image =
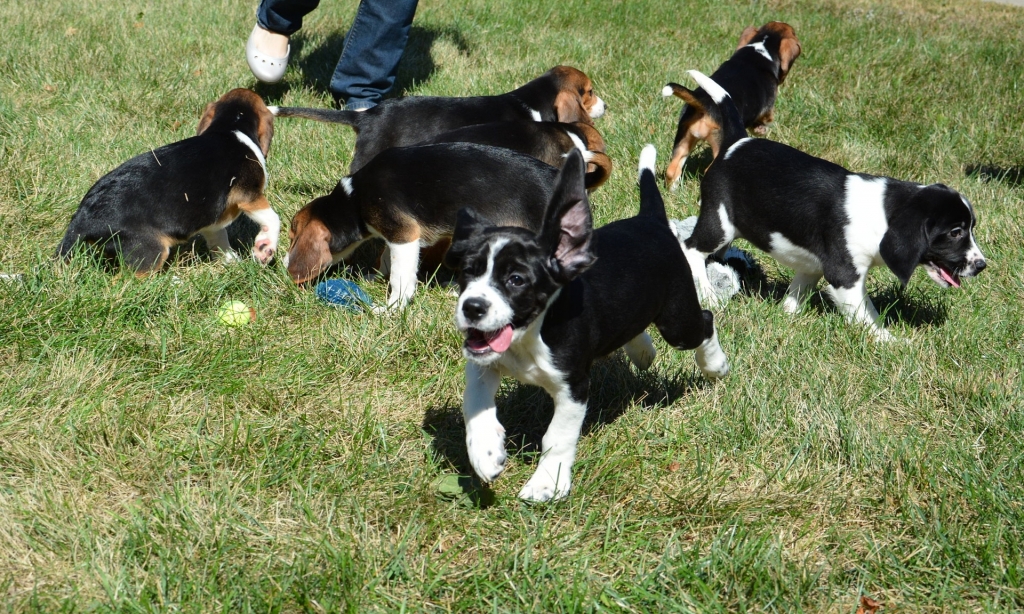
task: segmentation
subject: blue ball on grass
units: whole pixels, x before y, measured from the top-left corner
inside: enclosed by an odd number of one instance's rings
[[[335,307],[342,307],[353,311],[357,311],[372,306],[372,299],[360,286],[353,282],[342,279],[331,279],[319,283],[315,289],[316,296],[329,305]]]

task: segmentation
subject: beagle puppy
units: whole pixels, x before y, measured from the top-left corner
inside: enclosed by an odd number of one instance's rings
[[[773,121],[774,104],[779,86],[783,83],[793,63],[801,54],[801,46],[792,27],[784,22],[769,22],[759,29],[751,25],[742,32],[736,52],[712,74],[711,78],[728,92],[738,109],[744,126],[759,136],[767,134],[767,124]],[[722,128],[708,114],[692,105],[685,105],[680,116],[672,154],[666,172],[666,182],[672,190],[677,187],[686,159],[698,141],[705,140],[711,145],[713,158],[717,158],[721,146]],[[682,97],[680,93],[666,85],[662,95]]]
[[[612,161],[607,155],[604,141],[600,134],[591,124],[583,122],[568,123],[546,122],[503,121],[469,126],[444,133],[423,142],[422,144],[461,142],[473,143],[509,149],[528,155],[557,168],[561,168],[570,152],[575,148],[580,151],[587,166],[584,185],[588,191],[594,190],[607,180],[612,170]]]
[[[356,131],[355,154],[350,166],[350,173],[355,173],[382,151],[389,148],[414,145],[446,132],[471,125],[505,121],[535,121],[571,123],[580,122],[589,124],[591,119],[600,117],[605,112],[605,104],[594,92],[591,80],[580,70],[566,66],[556,66],[541,76],[510,92],[500,95],[468,97],[439,97],[417,96],[388,99],[363,112],[339,110],[286,107],[269,107],[277,117],[297,117],[352,126]]]
[[[68,259],[77,243],[86,244],[97,248],[107,261],[121,260],[140,274],[159,270],[165,262],[172,246],[183,243],[198,233],[202,235],[212,251],[229,261],[237,258],[229,246],[226,228],[242,213],[261,226],[252,250],[253,258],[264,264],[270,261],[278,245],[281,222],[264,195],[267,177],[266,160],[273,134],[273,116],[258,94],[239,87],[206,106],[200,121],[196,136],[157,148],[128,160],[98,180],[88,191],[73,216],[56,255]]]
[[[386,247],[380,270],[390,281],[387,309],[405,308],[415,291],[422,249],[433,247],[446,251],[455,227],[458,211],[466,206],[501,225],[538,230],[559,170],[538,160],[507,149],[457,142],[387,149],[350,176],[343,177],[331,193],[313,200],[294,215],[289,228],[290,248],[285,262],[290,276],[297,283],[306,283],[351,254],[362,243],[373,238],[383,238]]]
[[[878,341],[893,338],[879,323],[880,317],[866,291],[868,269],[884,265],[905,285],[920,265],[940,287],[959,287],[962,278],[975,276],[986,268],[986,261],[972,233],[977,221],[972,205],[962,194],[940,183],[928,185],[854,172],[781,143],[747,137],[738,111],[726,90],[698,71],[688,71],[701,87],[694,92],[678,85],[689,105],[698,107],[723,128],[722,156],[709,168],[701,183],[700,213],[692,235],[682,243],[701,296],[710,304],[718,303],[704,266],[706,258],[727,248],[734,239],[742,237],[796,272],[782,304],[786,312],[797,313],[822,276],[828,284],[824,290],[850,322],[866,327]]]

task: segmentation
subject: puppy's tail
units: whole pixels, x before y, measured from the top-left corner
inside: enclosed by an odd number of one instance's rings
[[[694,91],[675,83],[669,83],[662,90],[663,96],[675,95],[697,110],[707,114],[719,128],[720,133],[718,151],[722,151],[747,135],[742,119],[736,106],[729,93],[711,78],[696,70],[688,70],[688,74],[695,80],[700,87]]]
[[[314,120],[329,123],[337,123],[351,126],[357,129],[359,128],[360,120],[366,114],[355,111],[311,108],[270,106],[268,108],[275,117],[295,117]]]
[[[656,217],[668,224],[667,216],[664,203],[655,178],[656,149],[653,144],[648,144],[641,151],[638,168],[638,181],[640,193],[640,216]]]

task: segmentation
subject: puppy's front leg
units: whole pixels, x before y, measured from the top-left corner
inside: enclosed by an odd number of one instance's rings
[[[807,297],[814,288],[821,277],[821,273],[808,273],[796,271],[782,303],[783,310],[787,313],[792,314],[796,314],[800,312]]]
[[[844,314],[849,322],[867,327],[877,341],[893,341],[893,335],[879,325],[880,316],[867,293],[866,288],[866,276],[862,276],[851,288],[837,288],[831,285],[826,286],[825,290],[832,298],[840,312]]]
[[[269,263],[277,250],[281,226],[279,217],[270,206],[265,197],[260,197],[255,201],[239,206],[243,213],[260,226],[260,231],[256,236],[252,250],[253,258],[263,264]]]
[[[542,456],[537,468],[531,478],[519,493],[519,497],[527,501],[538,502],[561,499],[568,495],[571,487],[571,472],[586,410],[586,400],[589,383],[585,381],[576,387],[576,395],[570,389],[568,384],[553,394],[555,405],[554,415],[542,441]],[[578,400],[575,396],[581,396],[584,400]]]
[[[402,309],[411,301],[416,288],[420,249],[419,240],[406,243],[388,243],[387,250],[390,254],[389,263],[389,274],[390,290],[386,309],[393,311]]]
[[[707,274],[706,255],[692,248],[688,248],[684,246],[683,251],[689,265],[698,294],[702,305],[711,308],[720,307],[721,301],[709,279]]]
[[[234,262],[238,260],[237,256],[231,248],[226,228],[222,227],[215,228],[211,227],[200,230],[200,233],[204,238],[211,252],[226,262]]]
[[[468,362],[465,368],[465,387],[463,410],[466,432],[467,449],[471,465],[478,476],[486,482],[492,482],[500,475],[504,468],[506,460],[505,445],[505,429],[497,419],[495,397],[501,378],[497,371]]]

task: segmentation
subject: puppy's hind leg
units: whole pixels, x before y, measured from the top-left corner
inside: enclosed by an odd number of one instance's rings
[[[129,266],[135,270],[137,275],[144,276],[160,270],[169,256],[170,248],[175,242],[171,237],[156,235],[158,236],[137,236],[129,238],[118,236],[106,245],[119,248],[119,257]]]
[[[656,349],[649,334],[645,331],[628,342],[623,347],[624,351],[631,362],[635,365],[637,369],[643,371],[648,369],[656,356]]]
[[[669,344],[679,350],[695,350],[695,358],[698,366],[703,374],[710,379],[718,379],[728,374],[730,370],[727,357],[719,343],[715,327],[713,314],[709,311],[701,309],[692,285],[688,288],[680,281],[680,287],[672,296],[655,322],[660,333]]]
[[[200,234],[203,236],[211,253],[220,258],[225,262],[234,262],[238,260],[237,256],[231,248],[227,232],[225,227],[210,227],[200,230]]]

